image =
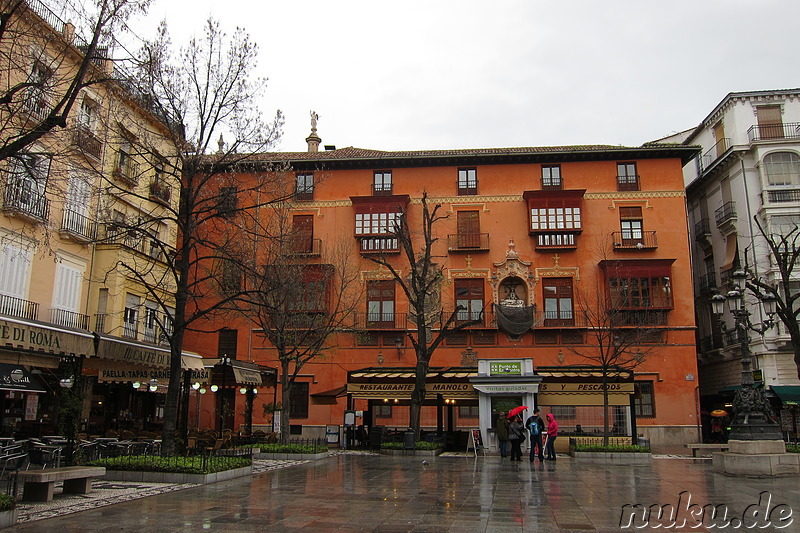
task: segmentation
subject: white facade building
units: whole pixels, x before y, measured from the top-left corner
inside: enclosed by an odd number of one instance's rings
[[[704,410],[709,411],[729,404],[734,390],[741,381],[740,351],[733,319],[726,310],[720,322],[711,314],[710,297],[718,292],[724,295],[730,288],[730,274],[743,267],[780,291],[781,286],[775,262],[759,229],[759,223],[769,235],[784,234],[800,225],[800,89],[729,93],[697,127],[660,142],[679,142],[702,146],[701,154],[683,168],[687,192],[694,278],[697,321],[701,403]],[[797,402],[800,397],[800,387],[790,339],[785,325],[776,319],[776,325],[762,336],[754,332],[750,333],[754,375],[757,383],[762,382],[775,408],[781,407],[784,432],[797,434]],[[748,290],[745,296],[752,321],[757,327],[768,318]],[[794,271],[790,285],[800,287],[800,272]]]

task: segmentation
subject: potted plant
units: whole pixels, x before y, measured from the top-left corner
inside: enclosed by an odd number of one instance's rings
[[[17,511],[15,498],[9,495],[0,492],[0,528],[6,528],[14,525],[17,521]]]

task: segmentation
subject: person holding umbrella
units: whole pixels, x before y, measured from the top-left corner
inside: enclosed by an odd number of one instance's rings
[[[511,461],[521,461],[522,454],[521,449],[521,445],[525,438],[525,429],[522,423],[522,420],[519,414],[514,414],[511,420],[509,430],[509,440],[511,444]]]

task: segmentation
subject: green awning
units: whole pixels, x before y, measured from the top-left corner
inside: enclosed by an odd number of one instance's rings
[[[785,405],[800,405],[800,386],[771,386],[771,388]]]

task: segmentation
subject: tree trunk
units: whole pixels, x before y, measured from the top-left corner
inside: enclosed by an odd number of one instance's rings
[[[409,422],[409,426],[414,432],[416,441],[420,440],[421,422],[421,409],[424,403],[426,396],[426,382],[429,365],[424,350],[427,350],[427,346],[419,346],[422,353],[418,353],[415,374],[415,383],[411,398]]]
[[[603,402],[603,420],[604,424],[603,441],[604,446],[609,446],[609,403],[607,383],[607,368],[603,365],[602,372],[602,380]]]
[[[282,407],[280,423],[280,444],[288,444],[290,428],[290,405],[289,398],[291,393],[292,383],[289,372],[289,361],[281,358],[281,396]]]

